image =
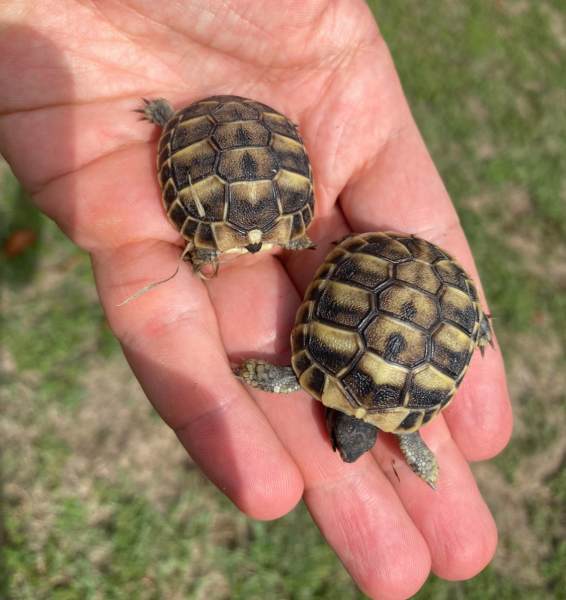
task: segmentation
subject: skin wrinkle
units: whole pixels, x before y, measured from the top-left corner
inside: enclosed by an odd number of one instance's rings
[[[235,396],[229,396],[223,398],[222,402],[213,404],[210,408],[192,416],[188,419],[181,421],[177,424],[172,422],[166,424],[173,430],[177,437],[181,438],[185,432],[190,436],[192,429],[205,421],[212,419],[222,419],[222,415],[226,415],[231,410],[239,403],[239,399]],[[195,388],[198,387],[198,382],[193,381]],[[229,416],[224,419],[229,421]]]
[[[116,4],[123,7],[143,20],[148,21],[155,27],[161,29],[169,36],[171,31],[171,27],[166,26],[159,22],[154,20],[137,10],[128,3],[120,0],[116,0]],[[167,72],[168,75],[178,79],[178,83],[181,89],[185,89],[188,83],[182,78],[177,69],[169,65],[163,60],[158,57],[154,54],[154,58],[158,61]],[[138,46],[139,42],[135,37],[119,29],[103,11],[99,6],[95,6],[96,10],[107,23],[118,33],[123,32],[124,37],[130,41],[133,45]],[[184,40],[187,37],[177,32]],[[142,41],[148,36],[141,36]],[[88,4],[96,5],[94,1]],[[171,85],[168,82],[168,87]]]
[[[76,171],[91,167],[97,164],[101,161],[106,161],[106,160],[131,149],[145,146],[148,142],[129,142],[122,144],[110,151],[105,151],[105,153],[96,157],[95,158],[80,165],[70,171],[59,174],[48,180],[38,183],[38,187],[32,186],[29,189],[30,193],[37,195],[48,192],[47,188],[55,185],[59,185],[64,179],[75,175]]]

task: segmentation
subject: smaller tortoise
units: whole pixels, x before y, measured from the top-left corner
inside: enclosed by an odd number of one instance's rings
[[[139,110],[149,121],[163,127],[158,149],[157,169],[162,190],[162,200],[169,219],[187,241],[186,255],[199,275],[205,265],[212,265],[216,274],[220,254],[252,252],[279,246],[290,250],[314,247],[306,232],[314,214],[314,198],[311,166],[298,129],[288,118],[262,103],[236,96],[211,96],[176,112],[164,98],[145,102],[145,107]]]
[[[449,404],[463,378],[476,346],[482,351],[493,340],[488,316],[481,309],[475,285],[467,274],[449,255],[434,244],[413,236],[394,233],[365,233],[348,236],[332,250],[316,273],[298,310],[291,336],[292,367],[275,366],[260,360],[247,360],[234,371],[245,383],[266,391],[289,392],[303,388],[326,406],[326,421],[333,448],[338,451],[345,462],[352,462],[374,446],[378,430],[398,434],[402,452],[411,469],[432,487],[436,486],[438,471],[436,459],[417,431]]]

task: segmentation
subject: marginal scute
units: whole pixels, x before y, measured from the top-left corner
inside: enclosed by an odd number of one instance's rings
[[[432,334],[432,353],[431,358],[432,362],[454,378],[458,378],[462,371],[467,367],[473,348],[470,337],[463,332],[452,325],[444,323]]]
[[[263,116],[263,121],[272,132],[288,137],[292,138],[297,141],[301,141],[297,130],[289,120],[285,117],[283,115],[266,112]]]
[[[303,372],[299,379],[301,386],[317,399],[321,400],[325,385],[326,375],[317,366],[313,365]]]
[[[200,223],[197,229],[195,236],[195,240],[199,247],[201,248],[216,249],[216,244],[215,240],[211,226],[205,223]]]
[[[276,176],[274,182],[278,191],[282,210],[284,214],[292,213],[302,209],[305,205],[305,198],[310,197],[311,185],[309,179],[299,174],[284,170],[280,170]]]
[[[265,232],[263,237],[264,243],[270,243],[273,245],[285,246],[289,239],[291,239],[292,229],[292,215],[285,215],[278,218],[273,224],[266,226]]]
[[[303,236],[305,232],[305,226],[302,217],[300,213],[295,213],[292,218],[292,231],[290,236],[292,240],[297,239]]]
[[[184,222],[181,228],[181,232],[185,238],[190,239],[193,237],[199,225],[199,222],[195,220],[187,218]]]
[[[160,169],[159,176],[160,183],[162,187],[165,186],[168,181],[171,177],[172,173],[170,164],[167,160],[166,162],[164,162]]]
[[[409,388],[408,401],[406,406],[410,408],[425,409],[445,404],[455,392],[455,385],[453,379],[441,372],[432,365],[426,365],[413,374]]]
[[[308,355],[305,351],[298,351],[293,354],[292,361],[292,366],[294,371],[298,378],[312,365],[312,361]]]
[[[279,164],[280,168],[301,174],[307,177],[311,176],[309,162],[302,144],[289,138],[277,134],[273,134],[271,144],[273,150]]]
[[[162,195],[165,208],[168,211],[177,198],[178,194],[174,184],[172,180],[169,180],[164,186]]]
[[[296,324],[305,324],[310,320],[313,308],[313,303],[308,301],[304,301],[301,305],[297,311],[295,321]]]
[[[477,306],[470,297],[469,295],[454,287],[447,286],[440,298],[441,316],[443,320],[451,321],[459,325],[471,334],[474,330],[478,317],[477,310]]]
[[[421,424],[423,413],[422,411],[415,411],[409,412],[409,413],[403,420],[398,427],[398,432],[407,433],[411,432],[419,428]]]
[[[344,414],[354,415],[359,408],[357,405],[352,405],[348,397],[344,392],[337,379],[333,377],[326,377],[325,386],[323,391],[322,400],[323,404],[328,407],[346,413]]]

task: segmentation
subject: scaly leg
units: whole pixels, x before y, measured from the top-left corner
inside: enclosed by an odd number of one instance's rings
[[[217,275],[219,266],[219,253],[217,250],[205,249],[195,249],[193,248],[187,252],[187,256],[185,259],[192,263],[194,272],[199,275],[203,279],[210,279]],[[208,266],[212,266],[213,268],[212,274],[203,272],[203,269]]]
[[[399,441],[401,450],[410,468],[430,486],[435,490],[438,476],[438,465],[434,455],[424,442],[418,432],[403,434],[398,434]]]
[[[301,389],[300,385],[292,368],[288,366],[280,366],[274,365],[262,360],[249,359],[234,369],[234,374],[249,385],[258,389],[269,392],[282,393],[287,393],[297,391]]]
[[[150,101],[143,99],[145,106],[140,109],[136,109],[135,112],[141,113],[145,119],[159,126],[164,127],[169,120],[174,116],[175,112],[169,103],[164,98],[160,98],[155,100]]]
[[[287,249],[292,250],[311,249],[315,249],[317,247],[306,234],[301,237],[294,240],[289,241],[284,247]]]

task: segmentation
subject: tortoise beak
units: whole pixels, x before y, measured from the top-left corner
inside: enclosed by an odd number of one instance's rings
[[[251,253],[256,253],[261,250],[262,246],[262,244],[260,241],[259,243],[249,244],[246,247],[247,250]]]

